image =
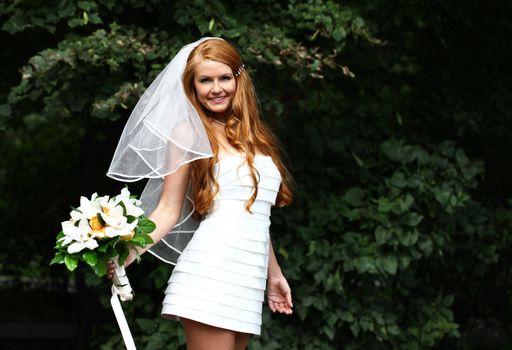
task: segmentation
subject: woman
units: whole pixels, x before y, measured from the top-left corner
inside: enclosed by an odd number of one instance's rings
[[[291,203],[290,178],[279,156],[275,139],[261,121],[253,86],[251,79],[234,47],[221,38],[204,38],[183,48],[147,90],[135,108],[122,136],[108,175],[120,180],[131,181],[145,177],[150,179],[141,199],[151,212],[150,217],[156,224],[156,229],[151,235],[156,244],[150,248],[152,253],[168,262],[164,251],[181,253],[171,276],[163,304],[162,317],[179,320],[183,323],[188,349],[246,349],[250,334],[260,334],[262,302],[266,283],[268,304],[272,312],[292,314],[291,290],[278,265],[269,236],[270,208],[274,204],[280,207]],[[188,220],[191,212],[200,222],[191,240],[182,252],[175,244],[190,230],[175,229]],[[145,249],[132,252],[125,262],[126,267]],[[186,210],[187,197],[193,205],[192,210]],[[110,264],[108,277],[112,279],[113,267]],[[175,233],[168,234],[174,228]]]

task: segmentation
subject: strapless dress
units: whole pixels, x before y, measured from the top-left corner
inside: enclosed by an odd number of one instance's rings
[[[221,328],[260,335],[262,307],[266,285],[269,251],[269,232],[271,207],[275,202],[281,182],[280,173],[270,156],[255,155],[254,165],[259,174],[258,191],[257,197],[251,208],[252,214],[243,207],[252,194],[253,185],[248,166],[243,155],[233,155],[220,160],[215,166],[215,175],[219,185],[219,191],[213,200],[212,207],[200,224],[193,237],[179,258],[166,288],[162,311],[162,317],[172,319],[186,318]]]

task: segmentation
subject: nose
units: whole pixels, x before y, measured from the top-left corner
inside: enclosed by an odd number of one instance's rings
[[[212,91],[212,93],[217,94],[221,92],[222,92],[222,88],[218,80],[215,79],[213,82]]]

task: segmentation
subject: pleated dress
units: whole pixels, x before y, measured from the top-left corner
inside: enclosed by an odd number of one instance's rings
[[[170,319],[186,318],[210,325],[230,330],[260,335],[262,306],[266,284],[269,253],[269,232],[271,207],[275,202],[281,182],[281,176],[271,157],[260,155],[255,156],[254,165],[259,174],[258,191],[256,199],[251,208],[252,214],[246,211],[244,204],[252,196],[253,185],[248,166],[243,155],[233,155],[223,159],[215,165],[215,175],[220,188],[213,201],[212,207],[199,226],[193,237],[179,258],[166,288],[162,311],[162,317]]]

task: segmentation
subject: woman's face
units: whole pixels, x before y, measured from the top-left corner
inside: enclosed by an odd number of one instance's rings
[[[196,66],[194,77],[194,83],[198,100],[205,108],[214,114],[222,115],[231,108],[231,103],[236,91],[236,80],[230,67],[225,64],[216,61],[208,60],[203,60]]]

